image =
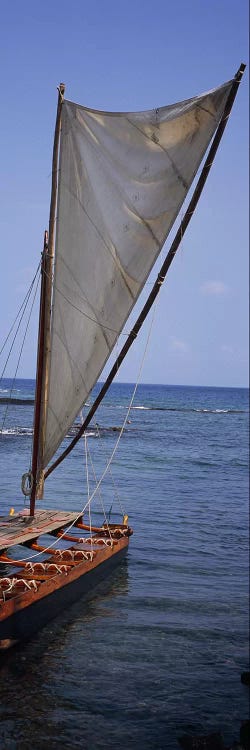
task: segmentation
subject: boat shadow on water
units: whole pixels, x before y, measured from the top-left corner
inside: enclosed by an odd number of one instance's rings
[[[23,674],[30,669],[30,661],[47,657],[48,650],[55,649],[59,652],[63,650],[72,630],[78,629],[82,633],[78,635],[84,637],[84,626],[99,617],[108,617],[111,613],[109,605],[114,598],[126,595],[129,587],[128,560],[123,558],[118,568],[113,570],[111,574],[96,584],[94,588],[84,593],[82,597],[61,612],[59,616],[52,620],[40,630],[35,633],[33,637],[16,644],[13,648],[0,652],[0,667],[1,673],[6,668],[15,669]]]
[[[80,747],[80,738],[75,737],[74,721],[72,717],[72,740],[62,737],[62,730],[52,718],[53,713],[63,713],[67,706],[74,713],[73,707],[64,687],[64,669],[59,683],[62,694],[59,701],[53,694],[53,658],[55,654],[60,655],[61,664],[65,664],[69,670],[77,658],[82,665],[84,650],[82,646],[86,630],[91,630],[100,619],[108,618],[112,615],[115,597],[119,601],[127,594],[129,585],[128,564],[127,559],[123,559],[119,567],[113,571],[112,576],[108,577],[98,584],[95,588],[41,630],[30,640],[17,645],[13,648],[0,654],[0,747],[18,750],[34,747],[38,750],[43,750],[45,742],[49,742],[50,748],[65,747]],[[86,748],[84,737],[81,741],[81,748]],[[88,697],[86,693],[86,702],[88,706]],[[84,666],[82,666],[85,680]]]

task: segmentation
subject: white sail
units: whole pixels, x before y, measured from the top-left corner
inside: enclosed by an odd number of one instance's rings
[[[67,101],[63,102],[59,176],[56,251],[53,298],[51,360],[43,468],[47,466],[96,382],[131,311],[174,222],[221,117],[232,81],[204,95],[174,105],[139,113],[108,113],[91,110]]]

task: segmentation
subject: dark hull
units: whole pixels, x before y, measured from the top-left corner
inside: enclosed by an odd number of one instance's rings
[[[0,622],[0,651],[5,650],[29,638],[81,597],[92,592],[97,585],[112,572],[126,554],[127,550],[127,545],[120,549],[114,554],[101,562],[98,566],[93,568],[71,581],[41,598],[22,609],[16,611],[5,619]]]

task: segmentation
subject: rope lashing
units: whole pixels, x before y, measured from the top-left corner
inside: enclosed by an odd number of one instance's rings
[[[118,539],[127,535],[127,529],[115,528],[116,529],[112,529],[112,536]]]
[[[65,560],[79,561],[84,560],[88,560],[93,559],[93,553],[86,551],[86,552],[82,550],[56,550],[55,552],[55,556],[60,559]]]
[[[58,565],[54,563],[33,563],[30,562],[26,563],[25,568],[28,572],[33,574],[48,573],[54,574],[55,573],[60,573],[58,574],[66,573],[68,572],[70,568],[66,565]]]
[[[10,578],[2,578],[0,581],[0,591],[2,594],[4,602],[6,595],[12,593],[16,595],[22,591],[26,592],[31,591],[37,591],[39,585],[40,585],[38,581],[32,580],[28,581],[24,579]]]
[[[91,560],[92,562],[94,555],[97,553],[91,552],[87,552],[80,550],[75,552],[75,560],[82,560],[80,559]]]
[[[55,557],[62,559],[74,560],[74,554],[72,550],[55,550],[54,553]]]
[[[158,285],[160,286],[164,283],[165,279],[165,276],[161,275],[159,275],[158,280]]]
[[[113,546],[113,541],[112,539],[98,538],[86,538],[80,541],[84,541],[85,543],[97,545],[103,545],[111,547]]]

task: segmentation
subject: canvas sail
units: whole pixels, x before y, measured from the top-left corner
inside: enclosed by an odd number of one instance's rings
[[[232,81],[206,94],[174,105],[139,113],[107,113],[88,109],[68,101],[64,101],[62,111],[57,218],[57,229],[52,319],[51,359],[44,449],[40,469],[47,466],[96,382],[135,303],[159,254],[179,211],[221,117]]]

